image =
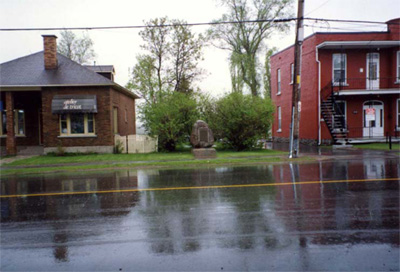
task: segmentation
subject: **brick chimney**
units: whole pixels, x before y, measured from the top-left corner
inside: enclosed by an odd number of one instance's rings
[[[388,26],[388,30],[391,36],[391,39],[394,40],[398,40],[400,37],[400,18],[396,18],[386,22],[387,26]]]
[[[46,70],[57,69],[58,64],[57,57],[57,41],[56,43],[57,36],[53,35],[42,35],[44,44],[44,66]]]

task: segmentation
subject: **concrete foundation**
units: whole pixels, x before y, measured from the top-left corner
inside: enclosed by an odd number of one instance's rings
[[[217,157],[216,152],[217,151],[213,148],[195,148],[191,150],[196,160],[197,159],[212,159]]]
[[[112,146],[77,146],[73,147],[63,147],[64,152],[69,153],[113,153],[114,151],[114,147]],[[48,148],[44,148],[44,154],[52,153],[56,153],[59,151],[57,147],[46,147]]]

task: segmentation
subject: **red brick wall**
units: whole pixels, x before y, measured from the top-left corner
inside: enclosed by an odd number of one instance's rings
[[[302,66],[301,107],[300,138],[308,140],[317,140],[318,138],[318,64],[316,61],[316,46],[325,41],[355,41],[388,40],[394,39],[393,33],[389,32],[373,32],[371,33],[317,33],[305,39],[302,49]],[[288,138],[291,119],[291,111],[292,85],[290,85],[290,65],[294,59],[294,47],[292,46],[271,57],[271,95],[276,107],[281,106],[282,112],[282,132],[277,132],[278,126],[278,117],[276,113],[272,130],[272,136],[275,138]],[[347,78],[366,78],[366,57],[370,50],[326,50],[320,49],[318,53],[321,64],[321,88],[329,85],[332,79],[332,53],[347,53]],[[380,54],[380,78],[396,78],[396,53],[400,48],[394,48],[388,49],[382,48],[378,51]],[[385,109],[385,131],[391,131],[396,121],[389,113],[395,112],[395,105],[391,104],[390,100],[394,96],[386,96]],[[386,88],[398,88],[399,84],[394,84],[394,80],[382,80],[381,87]],[[332,139],[324,122],[321,122],[322,130],[322,139]],[[281,95],[277,95],[277,71],[280,67],[281,73]],[[350,108],[361,108],[357,111],[362,115],[362,104],[366,100],[357,102],[359,104],[349,104]],[[352,116],[348,113],[351,122],[357,123],[357,126],[362,126],[357,116]],[[361,80],[358,84],[362,84]]]
[[[318,87],[318,79],[315,75],[317,74],[318,68],[315,58],[315,37],[311,37],[304,42],[302,49],[302,68],[301,75],[302,75],[301,98],[300,139],[317,140],[318,136]],[[271,57],[271,89],[272,99],[277,107],[281,105],[282,111],[282,132],[277,132],[278,126],[278,117],[276,113],[273,126],[273,137],[289,138],[289,129],[291,121],[292,95],[293,84],[290,84],[291,78],[290,64],[294,62],[294,47],[291,47]],[[277,70],[281,69],[281,95],[277,95]]]
[[[129,97],[122,93],[112,89],[111,94],[112,108],[118,108],[118,133],[122,136],[136,134],[136,128],[135,124],[136,120],[135,111],[135,101],[133,98]],[[111,122],[114,122],[113,117]]]
[[[74,146],[113,146],[114,144],[113,140],[111,114],[111,91],[110,87],[66,87],[62,88],[44,88],[42,92],[43,131],[43,141],[44,147],[56,147],[60,144],[65,147]],[[97,99],[97,103],[98,113],[95,114],[95,133],[98,137],[81,137],[59,138],[60,134],[59,123],[59,115],[51,113],[51,104],[52,100],[55,95],[78,95],[76,94],[91,95],[96,95]]]
[[[272,135],[275,137],[285,138],[289,138],[289,125],[291,121],[291,107],[292,91],[293,85],[289,83],[291,82],[290,73],[291,73],[290,68],[291,63],[294,63],[294,48],[292,47],[278,54],[271,57],[271,96],[276,108],[280,106],[282,115],[282,120],[281,124],[282,130],[281,132],[277,132],[278,128],[278,118],[277,109],[274,118],[274,122],[272,128]],[[281,79],[281,94],[277,96],[278,88],[277,82],[278,74],[278,69],[280,69]]]

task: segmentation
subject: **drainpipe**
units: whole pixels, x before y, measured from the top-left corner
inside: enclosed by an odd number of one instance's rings
[[[316,46],[316,60],[318,64],[318,144],[320,147],[321,143],[321,63],[319,60],[318,50],[318,46]]]

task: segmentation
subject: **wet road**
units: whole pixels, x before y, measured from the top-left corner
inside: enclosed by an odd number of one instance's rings
[[[357,159],[328,161],[308,164],[289,164],[242,167],[224,167],[183,170],[144,170],[65,175],[46,175],[31,177],[8,177],[1,180],[1,271],[16,270],[69,270],[78,271],[99,270],[116,271],[171,270],[244,271],[248,270],[307,271],[311,270],[348,271],[399,271],[399,158],[378,155],[361,157]]]

